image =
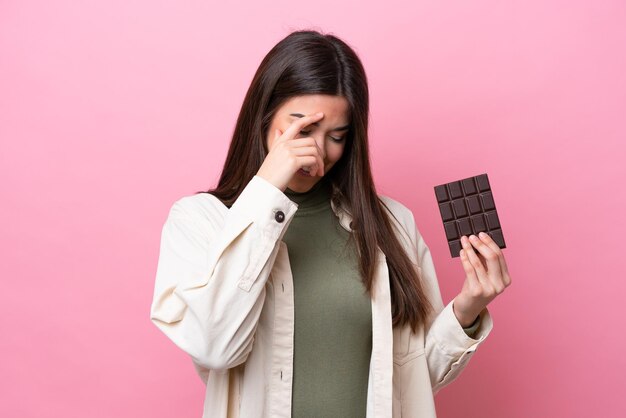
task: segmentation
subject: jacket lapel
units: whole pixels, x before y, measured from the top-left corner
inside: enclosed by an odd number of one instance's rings
[[[372,350],[370,366],[367,402],[367,418],[384,418],[391,417],[392,407],[393,338],[389,273],[385,254],[378,247],[378,254],[374,279],[373,283],[372,302]],[[339,218],[339,222],[348,232],[352,232],[350,225],[353,217],[341,206],[337,207],[331,198],[331,206],[334,213]]]

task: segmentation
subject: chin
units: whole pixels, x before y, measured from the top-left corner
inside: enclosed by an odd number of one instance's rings
[[[293,181],[288,187],[292,190],[298,192],[305,192],[309,190],[313,185],[317,183],[322,177],[315,177],[299,179],[299,181]]]

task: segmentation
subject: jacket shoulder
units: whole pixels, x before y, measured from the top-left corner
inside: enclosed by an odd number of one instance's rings
[[[168,219],[174,219],[185,220],[192,223],[196,226],[208,233],[220,228],[228,209],[218,198],[211,194],[207,193],[199,193],[191,195],[187,195],[180,197],[174,201],[169,210]]]
[[[396,220],[400,223],[407,232],[408,234],[415,226],[415,222],[413,212],[405,205],[399,201],[386,195],[378,194],[379,198],[391,213]]]
[[[405,205],[399,201],[386,195],[378,194],[379,198],[392,215],[391,217],[391,221],[400,226],[401,234],[410,244],[413,250],[415,250],[418,244],[419,236],[419,231],[417,228],[413,212]]]

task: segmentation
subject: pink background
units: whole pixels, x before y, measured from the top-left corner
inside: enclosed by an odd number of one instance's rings
[[[514,283],[490,305],[495,329],[460,378],[436,397],[440,417],[623,417],[626,411],[622,387],[624,370],[624,255],[620,254],[624,230],[626,66],[626,4],[622,1],[444,1],[394,2],[274,1],[270,4],[185,1],[5,1],[0,2],[0,148],[2,322],[0,417],[200,417],[204,388],[189,359],[150,322],[149,315],[162,224],[174,199],[215,185],[243,97],[258,64],[271,47],[293,29],[313,28],[339,35],[356,49],[365,64],[371,88],[371,151],[378,190],[410,206],[432,252],[446,303],[460,291],[464,278],[460,260],[449,256],[432,186],[485,172],[489,173],[508,248],[504,250]]]

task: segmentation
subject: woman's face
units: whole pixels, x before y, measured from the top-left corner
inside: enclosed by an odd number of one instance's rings
[[[307,126],[294,138],[313,137],[321,151],[321,157],[324,163],[324,174],[328,173],[333,166],[342,156],[348,131],[345,127],[351,122],[348,120],[349,106],[347,101],[344,97],[324,94],[309,94],[290,98],[275,112],[268,132],[272,133],[277,129],[284,133],[292,122],[301,117],[323,111],[324,115],[318,122]],[[313,177],[295,173],[286,187],[297,192],[306,192],[322,178],[317,172]],[[267,139],[268,150],[272,149],[274,135],[270,134]]]

